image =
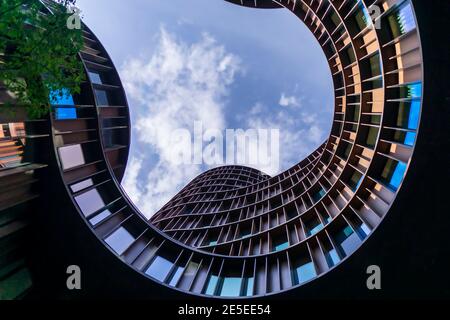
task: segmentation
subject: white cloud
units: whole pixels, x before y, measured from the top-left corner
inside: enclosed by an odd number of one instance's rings
[[[298,114],[298,110],[294,109],[284,109],[274,113],[265,105],[261,103],[256,103],[250,110],[251,117],[248,118],[246,124],[249,128],[274,129],[279,129],[280,133],[280,164],[283,169],[286,169],[302,160],[308,155],[326,139],[326,133],[320,124],[316,113],[304,113]],[[266,173],[272,175],[278,173],[267,171]],[[251,113],[256,109],[259,113]],[[259,168],[264,171],[264,168]]]
[[[161,27],[158,43],[154,53],[150,58],[134,58],[127,61],[122,68],[121,75],[134,112],[134,133],[140,146],[144,146],[147,152],[131,156],[124,180],[123,185],[130,197],[146,216],[150,217],[180,189],[202,171],[202,167],[195,165],[176,165],[173,161],[174,150],[182,150],[190,147],[190,141],[181,140],[174,144],[170,137],[175,130],[183,128],[191,130],[195,121],[199,121],[203,124],[204,130],[213,129],[223,130],[226,126],[224,113],[225,101],[230,86],[241,69],[241,63],[238,57],[229,53],[208,34],[203,34],[201,40],[195,43],[189,44],[178,39]]]
[[[282,93],[279,101],[279,105],[285,107],[299,107],[301,106],[300,99],[295,96],[288,96],[284,93]]]

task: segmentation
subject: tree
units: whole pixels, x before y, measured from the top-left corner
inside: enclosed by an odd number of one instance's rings
[[[78,54],[83,45],[82,30],[67,28],[67,22],[72,14],[66,9],[75,5],[75,0],[44,1],[50,5],[52,13],[46,11],[42,3],[37,0],[0,0],[0,81],[5,86],[7,90],[13,93],[16,101],[14,106],[5,104],[1,108],[9,107],[24,106],[30,118],[38,118],[47,114],[50,109],[50,102],[60,97],[78,93],[85,76],[82,63],[78,58]]]

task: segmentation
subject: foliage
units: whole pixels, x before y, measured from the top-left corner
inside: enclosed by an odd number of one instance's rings
[[[16,106],[25,106],[30,118],[38,118],[47,114],[50,109],[50,101],[60,96],[79,93],[81,83],[85,78],[82,63],[78,58],[78,54],[83,45],[82,30],[67,28],[67,22],[72,13],[68,12],[67,7],[76,5],[74,0],[44,1],[51,4],[51,15],[39,0],[0,0],[0,80],[7,89],[14,94],[17,102]]]

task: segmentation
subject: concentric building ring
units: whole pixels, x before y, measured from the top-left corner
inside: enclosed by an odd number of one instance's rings
[[[274,177],[270,177],[254,169],[240,166],[226,166],[207,171],[192,181],[148,221],[132,203],[120,186],[128,157],[130,124],[126,97],[116,69],[106,51],[92,31],[83,25],[85,48],[79,53],[89,80],[83,84],[81,94],[73,97],[74,105],[54,105],[49,124],[50,146],[54,151],[49,170],[58,175],[56,180],[65,190],[57,190],[68,209],[64,216],[56,208],[50,208],[57,226],[64,225],[64,220],[77,226],[74,248],[86,246],[85,239],[107,264],[98,268],[113,269],[139,282],[131,285],[155,294],[157,288],[169,288],[180,295],[235,298],[270,296],[299,287],[329,273],[355,252],[375,231],[388,213],[413,162],[423,103],[423,66],[422,47],[413,5],[410,0],[317,0],[293,1],[229,0],[240,5],[259,8],[286,8],[296,15],[312,32],[323,49],[331,70],[335,94],[334,117],[329,139],[298,164]],[[375,7],[378,14],[373,21],[370,15]],[[98,241],[92,242],[93,234]]]

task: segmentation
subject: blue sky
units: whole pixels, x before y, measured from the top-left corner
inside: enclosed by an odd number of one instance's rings
[[[133,127],[131,152],[123,187],[148,218],[189,181],[210,166],[204,165],[178,165],[170,161],[171,152],[180,145],[168,139],[169,134],[180,127],[192,131],[194,121],[201,121],[206,129],[268,128],[280,130],[280,168],[256,167],[272,175],[289,167],[302,159],[326,139],[331,125],[333,98],[331,75],[324,55],[311,33],[296,17],[286,10],[259,10],[239,7],[220,0],[99,0],[77,0],[85,21],[105,46],[119,71],[125,87],[131,110]]]

